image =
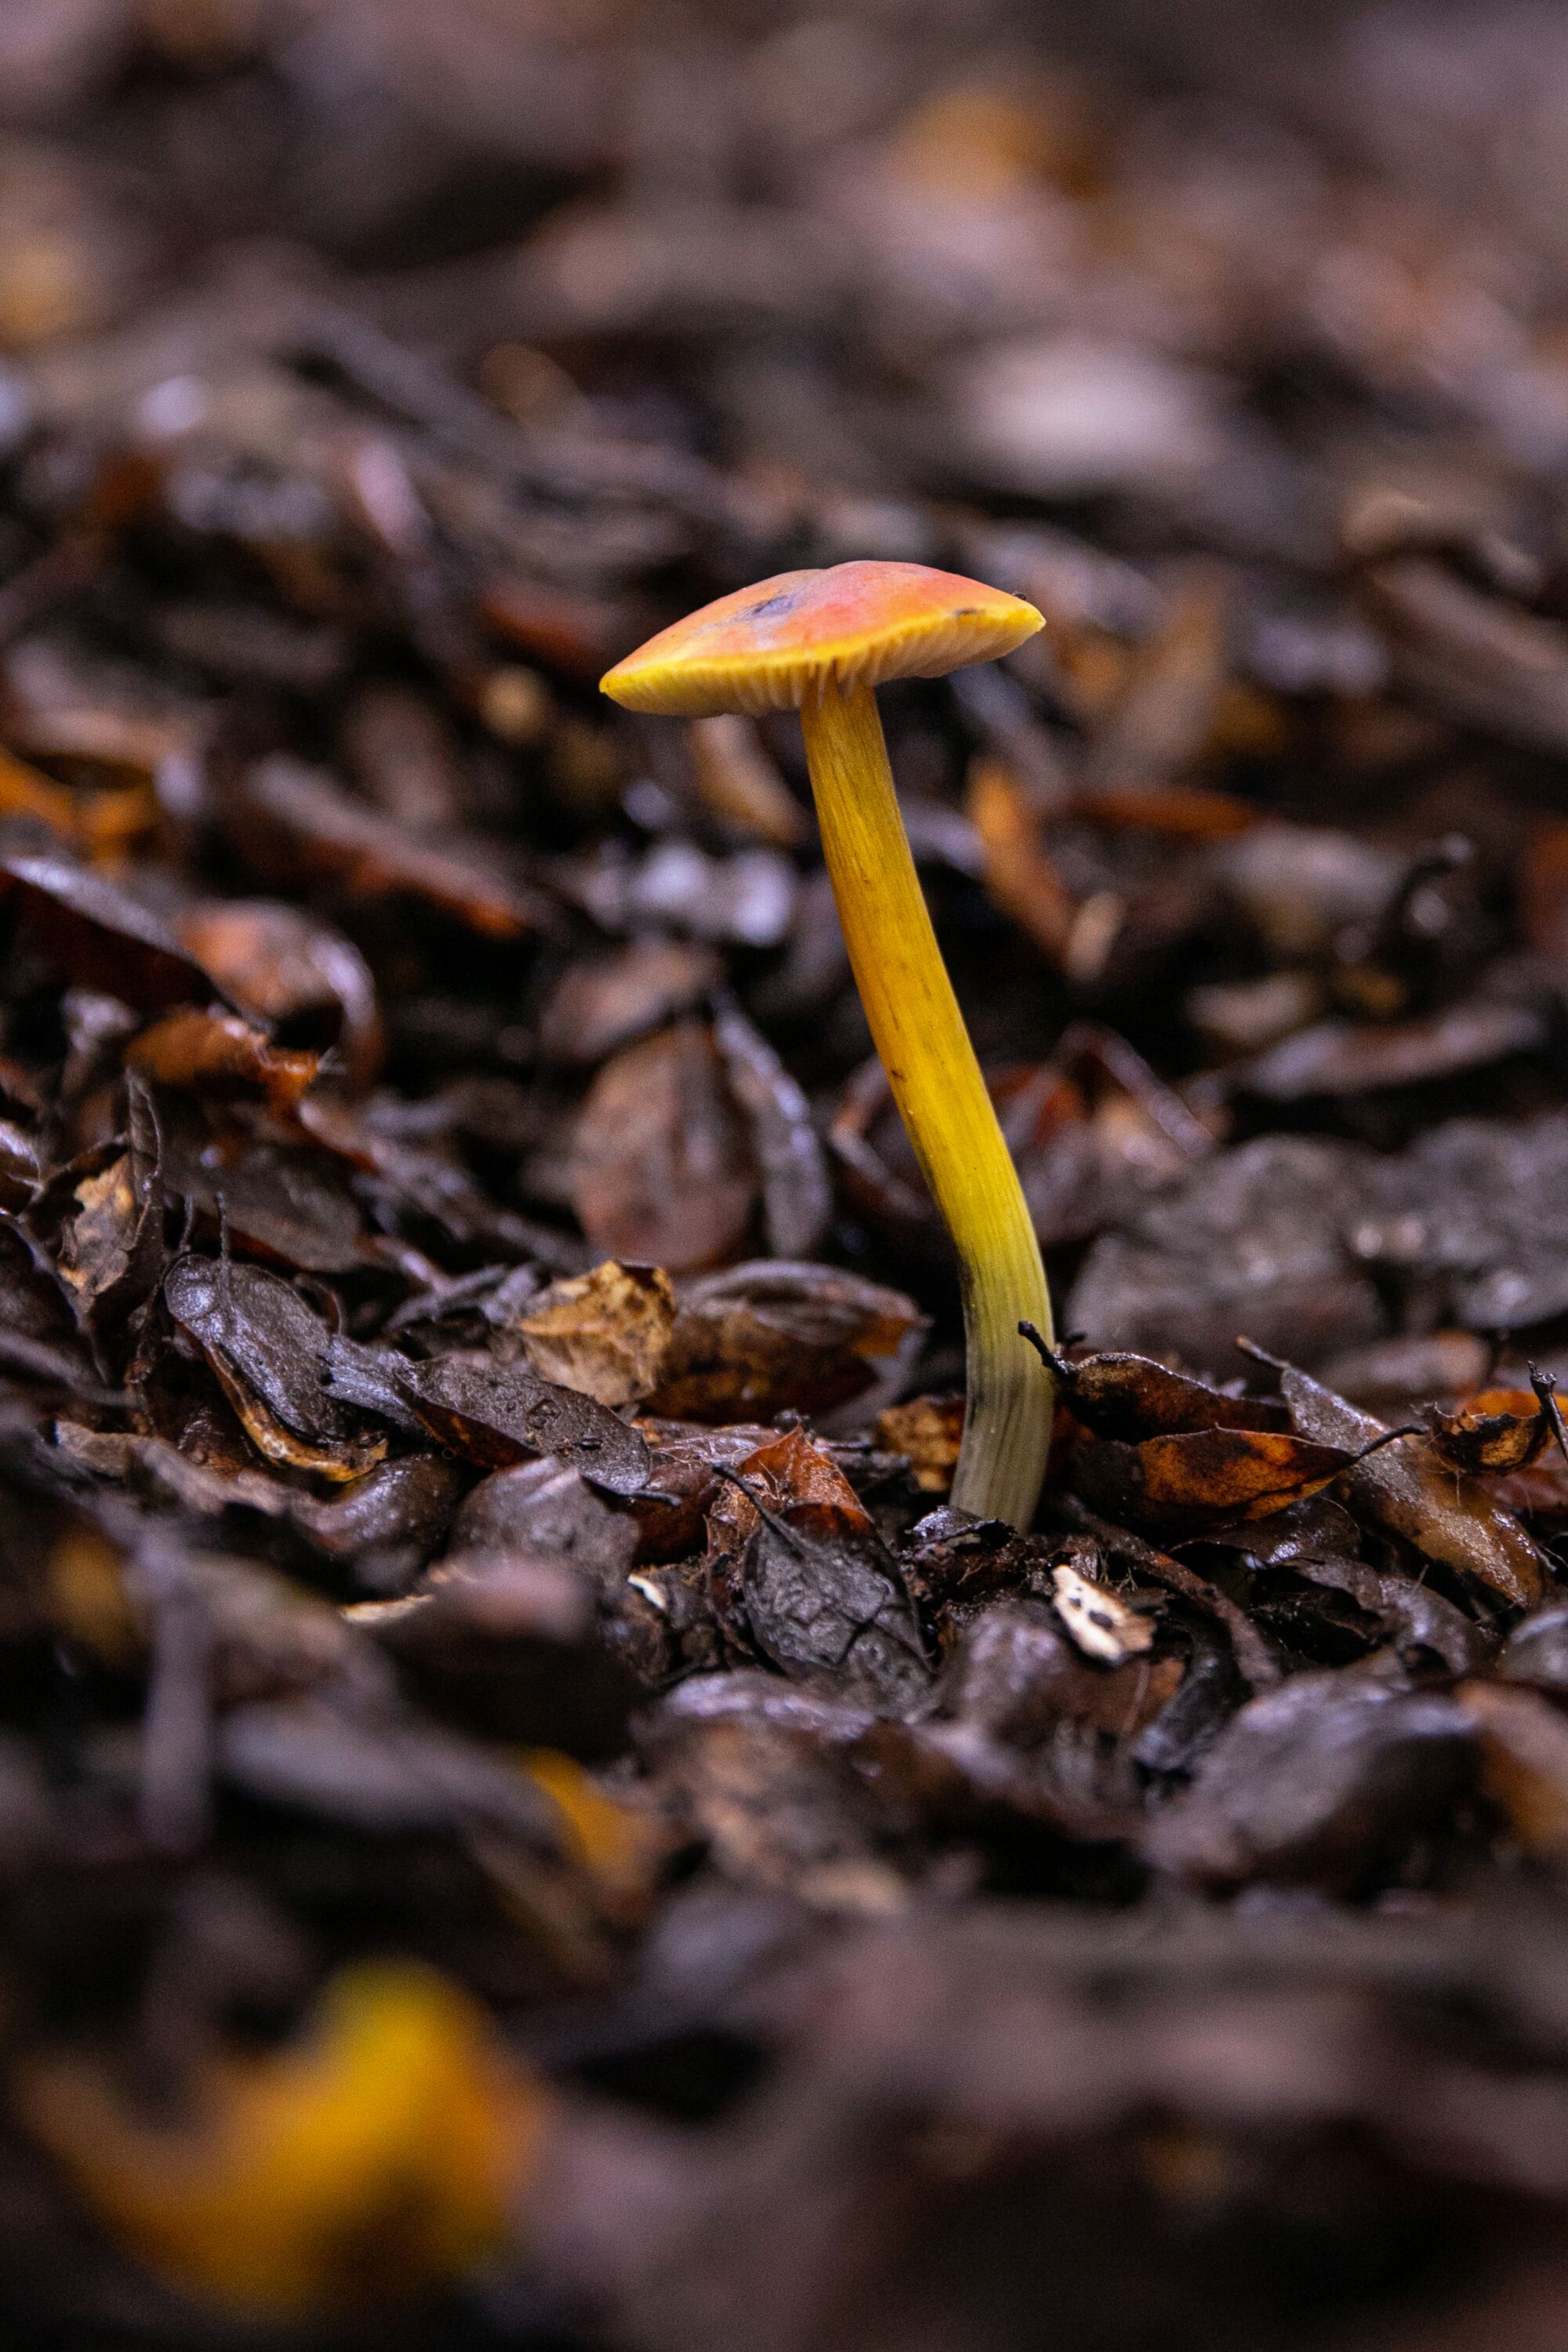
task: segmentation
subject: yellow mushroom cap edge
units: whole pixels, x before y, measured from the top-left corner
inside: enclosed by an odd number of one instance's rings
[[[783,573],[719,599],[657,635],[605,674],[601,690],[626,708],[649,714],[689,718],[795,709],[832,686],[841,694],[905,677],[931,677],[1013,651],[1044,625],[1032,604],[972,580],[917,564],[865,561]]]

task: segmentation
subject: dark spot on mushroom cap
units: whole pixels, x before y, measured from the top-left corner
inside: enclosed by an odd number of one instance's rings
[[[800,593],[797,589],[782,592],[746,610],[741,617],[752,618],[774,615],[791,610],[799,600]]]

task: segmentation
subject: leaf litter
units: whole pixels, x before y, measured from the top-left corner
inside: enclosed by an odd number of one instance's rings
[[[0,39],[0,2319],[17,2342],[608,2352],[1140,2352],[1173,2342],[1275,2352],[1562,2340],[1568,2088],[1560,1958],[1568,1882],[1568,1454],[1555,1393],[1568,1374],[1563,458],[1568,448],[1550,207],[1568,42],[1535,10],[1250,19],[1245,43],[1096,26],[1069,57],[1021,21],[937,31],[911,6],[743,24],[725,10],[350,9],[78,0]],[[908,830],[1062,1307],[1057,1438],[1037,1522],[1017,1532],[951,1508],[964,1379],[952,1254],[867,1042],[787,724],[634,722],[595,698],[598,673],[677,613],[775,571],[868,555],[968,570],[1037,601],[1047,629],[1005,665],[885,698]]]

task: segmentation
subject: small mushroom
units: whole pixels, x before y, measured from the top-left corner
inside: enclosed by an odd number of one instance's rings
[[[795,708],[800,714],[828,872],[860,997],[900,1113],[959,1254],[968,1346],[967,1413],[952,1498],[958,1507],[1023,1528],[1031,1522],[1049,1443],[1050,1388],[1017,1332],[1021,1318],[1049,1330],[1049,1305],[1039,1248],[1019,1183],[936,942],[900,814],[874,690],[891,678],[935,677],[1011,652],[1043,625],[1032,604],[967,579],[910,563],[862,561],[781,574],[715,602],[657,635],[607,673],[603,691],[638,711],[689,719]]]

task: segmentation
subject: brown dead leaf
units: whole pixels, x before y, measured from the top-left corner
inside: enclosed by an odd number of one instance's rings
[[[1054,962],[1060,963],[1068,946],[1078,908],[1042,844],[1040,831],[1026,792],[1002,761],[982,754],[971,761],[964,808],[985,853],[985,886],[993,900]]]
[[[313,916],[277,901],[208,899],[184,909],[173,926],[180,940],[244,1012],[269,1025],[324,1013],[336,1016],[337,1045],[343,1075],[353,1091],[361,1092],[374,1081],[382,1057],[382,1037],[374,981],[358,950],[347,939]]]
[[[380,812],[354,799],[330,777],[279,754],[249,770],[233,817],[233,830],[252,866],[284,881],[330,877],[355,898],[413,898],[437,908],[481,936],[510,940],[549,926],[553,911],[541,894],[508,874],[490,845],[445,839],[438,845],[405,832]]]
[[[1151,1438],[1134,1446],[1103,1439],[1079,1450],[1072,1465],[1073,1484],[1095,1510],[1142,1531],[1168,1535],[1193,1534],[1228,1521],[1263,1519],[1329,1485],[1353,1458],[1351,1450],[1276,1432],[1238,1429],[1210,1429],[1190,1433]]]
[[[879,1376],[896,1379],[907,1353],[926,1328],[926,1319],[909,1297],[839,1268],[806,1263],[748,1261],[682,1286],[669,1352],[649,1410],[665,1418],[724,1422],[765,1418],[784,1409],[819,1415],[865,1392]]]
[[[324,1377],[331,1337],[326,1327],[286,1281],[258,1266],[188,1255],[176,1261],[164,1279],[163,1299],[175,1323],[201,1350],[251,1439],[267,1459],[279,1465],[309,1470],[340,1482],[357,1478],[385,1455],[385,1438],[367,1438],[359,1417],[327,1392]]]
[[[540,1048],[552,1062],[586,1067],[695,1007],[721,982],[721,966],[715,951],[705,944],[664,939],[634,940],[612,953],[575,961],[560,979],[545,1004],[540,1021]]]
[[[1392,1444],[1345,1471],[1342,1494],[1349,1506],[1403,1537],[1432,1559],[1475,1577],[1513,1606],[1527,1607],[1546,1590],[1545,1571],[1536,1548],[1517,1519],[1475,1478],[1447,1466],[1426,1437],[1412,1435]],[[1281,1374],[1280,1388],[1296,1428],[1313,1442],[1359,1452],[1385,1432],[1383,1423],[1355,1408],[1309,1375],[1289,1366]]]
[[[1523,1469],[1534,1463],[1552,1434],[1551,1416],[1531,1391],[1498,1388],[1477,1393],[1453,1412],[1432,1411],[1429,1423],[1430,1440],[1440,1456],[1458,1469],[1479,1475],[1504,1475]]]
[[[591,1244],[616,1257],[662,1265],[676,1274],[714,1265],[734,1255],[748,1234],[758,1196],[757,1171],[708,1024],[689,1019],[621,1051],[598,1073],[578,1119],[572,1151],[572,1193],[576,1213]]]
[[[628,1266],[611,1258],[584,1275],[557,1281],[532,1301],[511,1327],[522,1335],[529,1362],[542,1378],[580,1391],[610,1408],[640,1402],[658,1387],[675,1322],[675,1296],[668,1276],[658,1266]]]
[[[1482,1761],[1482,1790],[1502,1811],[1519,1842],[1531,1853],[1561,1855],[1568,1851],[1568,1721],[1547,1698],[1535,1692],[1473,1679],[1458,1685],[1456,1699],[1478,1728]]]
[[[784,849],[798,847],[809,835],[809,821],[760,742],[755,722],[742,716],[727,714],[689,722],[687,740],[700,799],[706,812],[732,834],[765,841]]]
[[[1073,1360],[1056,1356],[1051,1359],[1063,1398],[1077,1420],[1100,1437],[1135,1442],[1151,1436],[1193,1433],[1210,1429],[1279,1431],[1288,1425],[1285,1409],[1276,1400],[1229,1394],[1147,1357],[1130,1353],[1103,1352]]]
[[[626,1423],[581,1391],[544,1381],[522,1364],[501,1366],[480,1355],[456,1353],[424,1362],[395,1358],[396,1385],[426,1428],[452,1452],[487,1470],[504,1468],[535,1455],[556,1454],[612,1492],[635,1493],[645,1484],[648,1465],[645,1442]]]
[[[287,1120],[315,1081],[321,1066],[318,1055],[276,1047],[262,1032],[237,1015],[210,1008],[183,1007],[172,1011],[141,1033],[127,1050],[127,1064],[158,1085],[220,1094],[260,1092],[275,1116]]]
[[[879,1449],[907,1456],[917,1486],[924,1493],[945,1494],[950,1490],[962,1441],[965,1400],[961,1392],[944,1395],[922,1395],[885,1409],[875,1423],[875,1441]]]

